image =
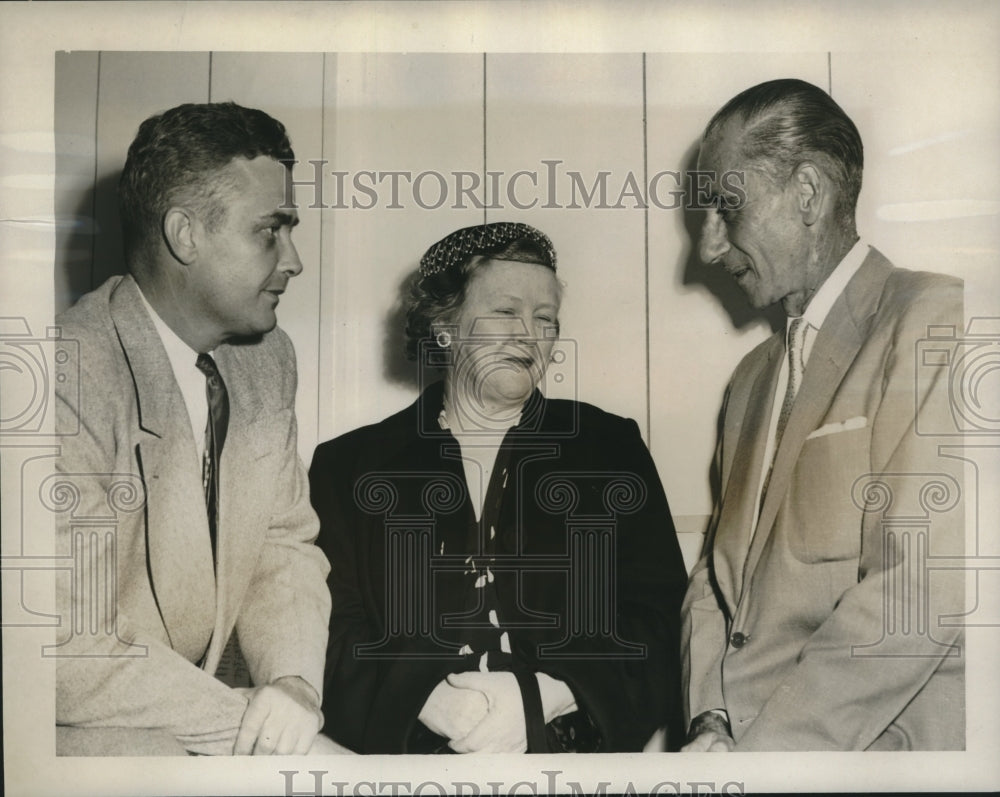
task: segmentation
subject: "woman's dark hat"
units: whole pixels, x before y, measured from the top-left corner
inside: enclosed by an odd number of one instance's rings
[[[556,269],[556,254],[551,241],[544,233],[526,224],[511,222],[500,222],[491,224],[471,226],[455,231],[429,248],[420,261],[419,271],[422,278],[452,269],[463,262],[472,255],[486,253],[493,251],[502,251],[505,246],[517,240],[527,238],[538,244],[546,254],[552,269]]]

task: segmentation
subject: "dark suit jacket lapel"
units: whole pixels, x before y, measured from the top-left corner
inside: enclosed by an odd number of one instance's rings
[[[875,311],[892,266],[879,252],[871,250],[862,265],[833,305],[817,337],[806,368],[802,383],[774,461],[774,466],[748,559],[746,573],[752,572],[762,552],[790,483],[791,476],[803,445],[809,434],[818,427],[826,413],[847,371],[865,340],[868,321]]]
[[[757,496],[757,488],[762,477],[763,462],[772,405],[784,349],[781,335],[775,335],[762,354],[763,362],[752,381],[733,459],[727,465],[727,476],[718,525],[725,532],[715,538],[713,556],[717,581],[733,612],[742,588],[742,575],[750,540]]]
[[[203,491],[187,412],[164,348],[143,305],[139,290],[130,276],[125,276],[110,298],[110,313],[134,382],[140,427],[135,434],[138,461],[146,491],[146,541],[152,589],[172,647],[190,660],[198,660],[207,646],[215,616],[215,583]]]

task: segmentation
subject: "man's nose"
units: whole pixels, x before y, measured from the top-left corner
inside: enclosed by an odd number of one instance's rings
[[[702,226],[699,244],[699,256],[702,262],[707,265],[717,262],[730,248],[725,223],[717,209],[707,210],[705,220]]]
[[[280,251],[279,269],[288,274],[290,278],[296,276],[303,270],[303,266],[296,248],[289,235],[284,241]]]

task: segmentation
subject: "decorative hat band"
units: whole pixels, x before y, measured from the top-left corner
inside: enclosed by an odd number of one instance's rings
[[[430,247],[420,261],[420,275],[424,277],[452,269],[472,255],[501,250],[514,241],[527,238],[537,243],[546,254],[551,266],[555,271],[556,261],[556,254],[550,239],[542,232],[526,224],[511,222],[500,222],[490,224],[473,226],[457,230]]]

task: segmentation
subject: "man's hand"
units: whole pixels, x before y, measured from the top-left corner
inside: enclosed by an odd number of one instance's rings
[[[524,710],[520,688],[513,673],[507,672],[463,672],[447,676],[448,683],[463,690],[474,690],[485,695],[489,709],[484,719],[467,734],[452,741],[449,746],[458,753],[476,752],[523,753],[527,751],[527,743]]]
[[[711,731],[708,731],[697,736],[681,748],[681,752],[731,752],[734,748],[735,743],[731,736]]]
[[[278,679],[270,684],[242,692],[250,699],[237,736],[234,755],[308,754],[322,723],[322,714],[319,708],[319,700],[315,690],[302,679],[296,676],[287,676]]]
[[[734,749],[735,743],[731,735],[728,722],[722,714],[714,711],[708,711],[702,713],[692,721],[687,743],[681,748],[681,752],[728,752]]]
[[[419,719],[431,730],[439,735],[452,740],[464,737],[485,718],[488,708],[486,695],[473,689],[461,689],[451,685],[447,680],[441,680],[426,701],[419,715]]]

